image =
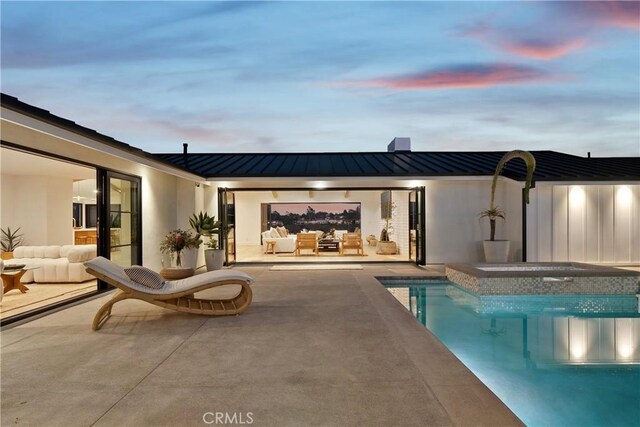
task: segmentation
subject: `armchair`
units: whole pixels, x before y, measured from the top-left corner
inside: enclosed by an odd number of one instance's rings
[[[340,249],[340,255],[344,255],[344,251],[347,249],[356,249],[358,255],[364,255],[363,244],[362,239],[360,233],[344,233],[341,240]]]
[[[296,237],[296,245],[295,254],[299,256],[301,249],[312,249],[317,257],[318,253],[318,234],[314,232],[315,233],[298,233]]]

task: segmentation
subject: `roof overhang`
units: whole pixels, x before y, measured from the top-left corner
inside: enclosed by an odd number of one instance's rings
[[[202,177],[157,159],[148,153],[138,149],[125,149],[85,136],[73,131],[12,109],[3,105],[0,111],[0,117],[3,129],[3,134],[7,133],[7,126],[17,126],[29,130],[45,134],[65,142],[83,147],[112,156],[141,164],[162,172],[186,179],[201,182],[206,180]],[[29,149],[35,147],[27,142],[7,140],[9,143]]]
[[[424,185],[430,181],[492,181],[492,176],[468,176],[422,177],[418,176],[408,177],[391,177],[288,177],[276,178],[270,177],[260,178],[208,178],[207,182],[222,188],[235,189],[262,189],[266,190],[288,188],[327,190],[336,189],[357,189],[404,188],[409,189]],[[516,181],[501,176],[500,180]]]

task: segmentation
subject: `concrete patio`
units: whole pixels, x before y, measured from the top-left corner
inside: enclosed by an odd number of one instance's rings
[[[366,426],[483,425],[520,425],[521,421],[395,300],[373,277],[379,275],[425,275],[425,270],[406,264],[376,264],[359,271],[268,271],[268,267],[241,267],[256,279],[253,306],[241,317],[209,318],[167,311],[142,302],[126,301],[115,305],[113,317],[97,332],[90,331],[92,317],[106,296],[1,332],[2,425],[65,426],[202,426],[204,413],[241,414],[246,424],[248,412],[255,426],[360,425]]]

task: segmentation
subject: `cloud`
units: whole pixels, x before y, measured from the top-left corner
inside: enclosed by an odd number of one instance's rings
[[[483,20],[481,20],[471,25],[457,30],[453,36],[472,39],[486,44],[493,48],[524,58],[548,61],[568,55],[587,46],[588,41],[586,37],[575,35],[583,31],[567,32],[562,33],[555,31],[549,31],[546,27],[544,32],[539,31],[541,26],[537,25],[533,28],[520,28],[514,29],[493,27]]]
[[[612,27],[635,30],[640,30],[640,2],[636,1],[578,1],[576,2],[562,2],[557,5],[570,16],[577,17],[602,26]]]
[[[575,51],[582,49],[587,43],[587,38],[577,38],[570,40],[522,40],[504,41],[499,44],[502,49],[507,52],[523,57],[541,60],[550,60],[565,56]]]
[[[469,89],[511,85],[524,85],[547,82],[557,79],[538,69],[521,65],[496,63],[497,64],[473,64],[461,65],[421,72],[416,74],[365,80],[336,82],[333,86],[346,87],[377,87],[395,90],[426,90],[449,89]]]

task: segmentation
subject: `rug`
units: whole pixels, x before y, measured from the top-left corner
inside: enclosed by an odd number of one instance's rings
[[[312,257],[316,258],[319,257],[347,257],[352,256],[356,257],[368,256],[368,254],[345,253],[344,255],[341,255],[337,252],[321,252],[317,255],[311,252],[303,253],[301,255],[297,255],[293,253],[278,253],[277,256],[280,257],[293,257],[297,258]]]
[[[268,270],[273,271],[295,271],[318,270],[362,270],[364,266],[357,264],[322,264],[310,265],[307,264],[303,265],[274,265]]]

